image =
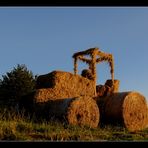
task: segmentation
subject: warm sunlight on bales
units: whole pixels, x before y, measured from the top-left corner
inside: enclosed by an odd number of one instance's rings
[[[101,114],[103,122],[112,123],[118,123],[122,124],[130,131],[136,131],[141,130],[147,127],[148,123],[148,111],[147,104],[146,100],[144,96],[137,92],[132,92],[132,91],[130,92],[125,92],[115,93],[106,97],[99,99],[98,100],[98,104]]]
[[[36,102],[45,102],[49,100],[58,99],[71,98],[83,95],[93,96],[95,93],[93,81],[90,80],[79,75],[75,75],[69,72],[58,71],[54,71],[46,75],[39,76],[37,80],[37,88],[38,88],[35,94],[35,98]]]
[[[64,117],[64,119],[66,119],[69,124],[74,125],[86,126],[93,127],[93,128],[98,126],[100,117],[99,109],[93,97],[95,94],[94,86],[94,82],[93,81],[79,75],[75,75],[71,73],[67,72],[59,71],[54,71],[46,75],[42,75],[38,77],[37,82],[37,88],[38,88],[35,93],[33,98],[34,100],[36,113],[41,113],[49,112],[47,116],[59,118]]]
[[[97,127],[99,122],[100,116],[99,110],[97,105],[95,101],[91,97],[85,96],[82,96],[74,98],[69,98],[56,100],[52,100],[48,101],[49,112],[49,116],[53,116],[57,118],[65,117],[63,118],[66,119],[69,124],[74,125],[84,126],[93,127],[93,128]]]
[[[95,127],[93,128],[97,127],[99,122],[100,116],[99,110],[97,105],[95,101],[95,99],[94,101],[91,97],[85,96],[86,97],[81,96],[83,97],[78,98],[71,103],[68,109],[68,112],[67,117],[70,124],[77,125],[86,125],[90,127]]]

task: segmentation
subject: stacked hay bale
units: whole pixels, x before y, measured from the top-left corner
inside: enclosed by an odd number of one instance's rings
[[[105,97],[100,98],[100,97],[98,98],[97,103],[99,107],[101,116],[101,122],[106,123],[116,124],[120,124],[127,128],[130,131],[136,131],[141,130],[147,127],[148,123],[148,111],[147,104],[146,100],[144,96],[137,92],[132,91],[130,92],[126,92],[114,93]]]
[[[75,75],[69,72],[58,71],[54,71],[46,75],[42,75],[38,77],[37,82],[37,92],[36,90],[35,100],[38,102],[45,102],[52,99],[54,100],[58,99],[71,98],[83,95],[94,96],[95,93],[93,81],[78,75]]]
[[[97,127],[99,122],[99,109],[96,102],[93,98],[94,94],[95,94],[94,85],[93,81],[78,75],[73,75],[72,73],[60,71],[54,71],[46,75],[39,76],[37,80],[37,89],[34,95],[35,108],[35,112],[38,114],[43,114],[47,116],[54,116],[59,118],[65,118],[69,124],[76,125],[81,125],[81,126],[85,125],[91,127]]]

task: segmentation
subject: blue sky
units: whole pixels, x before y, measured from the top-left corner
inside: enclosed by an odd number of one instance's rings
[[[137,91],[143,94],[148,99],[148,93],[147,89],[148,81],[148,67],[147,69],[148,62],[148,7],[74,7],[0,7],[0,77],[13,69],[18,64],[25,64],[29,70],[38,75],[48,73],[54,70],[60,70],[73,72],[73,61],[72,57],[73,53],[93,47],[98,47],[103,51],[114,55],[115,63],[115,79],[120,79],[120,91]],[[109,67],[107,63],[103,63],[97,66],[98,80],[98,84],[104,84],[107,79],[110,79]],[[79,72],[82,68],[86,68],[85,64],[79,63]]]

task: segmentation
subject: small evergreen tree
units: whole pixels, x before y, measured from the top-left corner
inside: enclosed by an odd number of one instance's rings
[[[12,71],[6,73],[6,75],[2,75],[2,79],[3,78],[0,83],[0,96],[3,101],[12,102],[16,104],[17,103],[18,103],[22,96],[23,96],[35,90],[35,81],[36,83],[35,77],[37,76],[33,76],[33,73],[27,69],[26,65],[22,64],[23,65],[18,64],[16,68],[14,67]]]

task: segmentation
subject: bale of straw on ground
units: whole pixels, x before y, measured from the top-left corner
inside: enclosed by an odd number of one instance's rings
[[[94,83],[93,81],[81,76],[72,74],[72,73],[60,71],[55,71],[43,76],[39,76],[37,80],[37,88],[38,88],[35,95],[35,98],[37,102],[45,102],[49,100],[60,99],[67,98],[71,98],[76,97],[82,95],[94,96],[95,94]]]
[[[123,125],[130,131],[136,131],[144,129],[148,124],[148,112],[147,103],[145,97],[141,94],[137,92],[131,91],[132,92],[128,92],[114,93],[111,95],[105,97],[99,98],[98,97],[97,103],[99,107],[101,116],[101,122],[106,123],[110,123],[114,124],[117,123]]]
[[[67,124],[73,125],[86,126],[94,128],[98,126],[99,121],[100,117],[99,109],[96,102],[93,98],[86,96],[78,96],[80,97],[73,98],[69,98],[57,100],[52,100],[48,101],[48,116],[52,117],[53,116],[58,119],[58,118],[62,119],[60,118],[67,119],[65,120],[69,123]],[[40,104],[39,102],[38,104]]]
[[[69,123],[75,125],[86,125],[92,127],[97,127],[100,119],[100,114],[99,109],[95,100],[94,100],[90,97],[86,96],[84,97],[78,98],[71,103],[68,109],[68,111],[67,118]]]

